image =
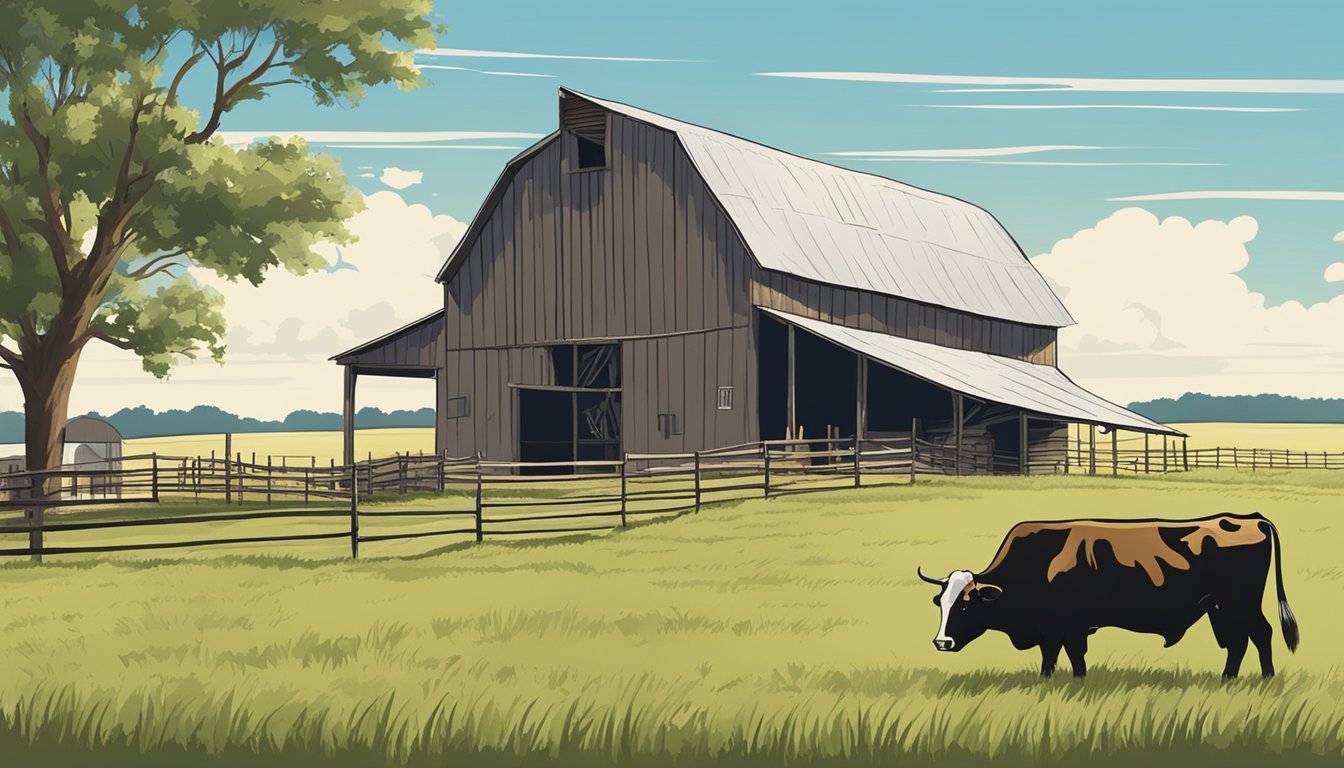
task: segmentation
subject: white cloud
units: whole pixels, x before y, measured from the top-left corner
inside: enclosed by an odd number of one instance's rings
[[[1303,396],[1338,396],[1344,365],[1344,295],[1308,307],[1294,300],[1268,307],[1262,294],[1251,291],[1237,273],[1249,264],[1247,245],[1257,236],[1258,222],[1249,216],[1193,223],[1177,216],[1161,220],[1145,209],[1126,208],[1060,242],[1032,261],[1057,290],[1078,324],[1060,331],[1060,367],[1096,392],[1121,402],[1176,395],[1188,391],[1227,394],[1274,392]]]
[[[894,158],[898,157],[935,158],[995,157],[1058,151],[1073,151],[1119,149],[1128,149],[1132,147],[1115,147],[1084,145],[1026,145],[1020,146],[978,148],[882,150],[848,151],[821,153],[832,156],[867,158]]]
[[[1324,273],[1324,279],[1328,282],[1344,282],[1344,262],[1336,262],[1328,265]]]
[[[1344,231],[1340,231],[1342,232],[1337,233],[1333,236],[1332,240],[1336,242],[1344,242]]]
[[[1142,161],[1130,162],[1081,162],[1059,161],[981,161],[986,165],[1035,166],[1069,166],[1102,167],[1114,166],[1118,167],[1141,166],[1220,166],[1225,164],[1219,163],[1195,162],[1146,162]]]
[[[621,57],[551,54],[446,48],[419,49],[414,52],[418,55],[429,56],[480,58],[536,59],[650,63],[689,63],[694,60],[638,57]]]
[[[330,269],[299,276],[274,268],[259,287],[225,281],[212,273],[193,270],[193,277],[224,294],[229,325],[227,357],[223,367],[204,359],[177,367],[169,380],[161,382],[141,371],[139,361],[131,354],[96,342],[89,345],[82,356],[70,412],[107,411],[144,404],[160,410],[206,404],[257,417],[278,418],[299,407],[340,412],[342,396],[341,370],[327,358],[443,307],[442,287],[433,280],[437,270],[465,230],[465,224],[447,215],[436,215],[423,205],[408,205],[396,192],[382,191],[366,197],[367,208],[348,223],[360,240],[347,247],[324,246],[319,248]],[[391,408],[433,406],[433,383],[365,376],[359,383],[358,404]],[[19,406],[23,399],[11,376],[0,375],[0,411]]]
[[[555,78],[555,75],[548,74],[505,71],[480,70],[471,68],[445,65],[425,64],[416,64],[417,68],[421,70],[436,70],[459,71],[491,76],[539,78]]]
[[[1236,199],[1251,200],[1324,201],[1344,201],[1344,192],[1330,191],[1272,190],[1251,190],[1247,191],[1227,190],[1214,190],[1210,191],[1192,191],[1149,194],[1108,198],[1108,201],[1117,202]]]
[[[508,139],[541,139],[545,134],[528,132],[506,131],[362,131],[358,130],[342,131],[320,130],[257,130],[253,131],[222,131],[217,134],[225,143],[234,146],[246,145],[254,141],[274,136],[286,138],[299,137],[312,144],[376,143],[389,145],[418,144],[433,142]]]
[[[1301,112],[1302,108],[1272,107],[1249,107],[1137,104],[947,104],[925,104],[916,106],[931,108],[958,109],[1007,110],[1076,110],[1105,109],[1199,111],[1262,113]]]
[[[760,72],[758,76],[821,80],[935,85],[971,85],[994,86],[990,89],[952,89],[946,92],[1029,92],[1052,91],[1105,92],[1190,92],[1213,93],[1344,93],[1344,80],[1212,79],[1171,79],[1026,77],[867,72],[803,71],[799,72]]]
[[[392,188],[400,190],[422,183],[424,175],[423,171],[413,170],[407,170],[395,167],[389,167],[384,169],[382,173],[378,178],[384,184]]]

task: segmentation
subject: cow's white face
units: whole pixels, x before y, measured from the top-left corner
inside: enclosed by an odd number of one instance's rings
[[[967,589],[974,581],[974,575],[967,571],[954,571],[948,576],[942,592],[934,601],[940,608],[941,617],[938,633],[933,642],[938,651],[951,651],[960,650],[957,643],[949,633],[949,621],[953,612],[959,608],[958,603],[963,601]]]

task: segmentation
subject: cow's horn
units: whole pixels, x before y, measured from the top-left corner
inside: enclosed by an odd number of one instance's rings
[[[939,580],[924,575],[919,567],[917,567],[917,574],[920,579],[928,583],[940,586],[946,586],[946,580]]]

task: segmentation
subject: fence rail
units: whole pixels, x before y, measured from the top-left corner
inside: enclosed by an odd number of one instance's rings
[[[295,467],[282,462],[150,454],[124,457],[114,464],[92,463],[0,475],[0,556],[73,554],[344,540],[357,558],[362,544],[457,536],[481,542],[487,538],[569,534],[627,527],[632,520],[697,512],[704,504],[736,499],[779,496],[876,485],[917,483],[919,475],[1044,474],[1073,473],[1135,475],[1204,469],[1344,469],[1344,452],[1177,447],[1164,440],[1162,447],[1123,448],[1114,440],[1063,441],[1033,448],[1027,455],[934,441],[907,435],[878,439],[770,440],[699,452],[627,454],[617,461],[545,462],[486,461],[478,457],[401,455],[344,465]],[[169,512],[163,501],[243,504],[237,511]],[[412,508],[382,508],[371,501],[411,494],[428,494]]]

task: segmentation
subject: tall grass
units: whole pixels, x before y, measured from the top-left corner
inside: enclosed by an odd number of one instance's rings
[[[912,764],[916,765],[1179,764],[1215,760],[1221,765],[1340,763],[1344,755],[1344,680],[1333,645],[1340,581],[1338,504],[1344,484],[1335,475],[1195,474],[1178,479],[1124,480],[1093,478],[973,479],[707,508],[702,514],[591,539],[470,546],[409,559],[303,561],[283,555],[0,565],[0,754],[15,765],[499,765]],[[936,655],[930,645],[938,614],[912,571],[983,567],[1008,525],[1023,518],[1253,512],[1270,514],[1282,531],[1288,593],[1303,623],[1304,647],[1292,657],[1275,638],[1280,678],[1221,681],[1221,654],[1206,626],[1198,626],[1174,649],[1162,650],[1160,638],[1104,630],[1093,637],[1089,678],[1039,681],[1034,657],[991,635],[952,657]]]

